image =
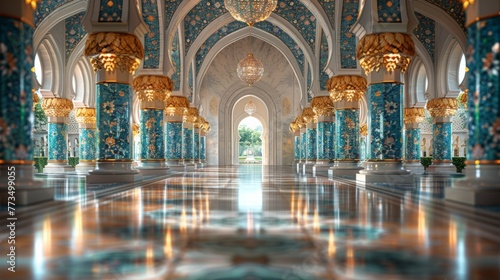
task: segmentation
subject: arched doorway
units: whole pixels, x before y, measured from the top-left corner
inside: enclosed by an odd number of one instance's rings
[[[239,164],[262,164],[263,152],[263,127],[261,122],[250,114],[249,116],[245,118],[239,123],[238,128],[239,149],[238,152],[239,160]],[[247,105],[253,105],[255,104],[251,101],[246,104],[246,107],[251,107]]]

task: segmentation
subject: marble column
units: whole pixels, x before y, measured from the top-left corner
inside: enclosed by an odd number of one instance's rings
[[[333,102],[329,96],[316,96],[311,101],[311,106],[317,117],[317,125],[316,123],[317,133],[316,143],[317,149],[317,154],[316,163],[313,167],[313,174],[325,172],[326,175],[334,159],[334,137],[333,139],[334,131],[334,106]]]
[[[426,171],[432,173],[438,172],[441,173],[456,173],[456,169],[452,163],[452,126],[451,119],[455,114],[458,105],[456,98],[438,98],[427,101],[427,108],[434,120],[433,127],[433,154],[432,165],[428,167]]]
[[[198,123],[196,123],[194,124],[193,135],[193,152],[194,162],[197,167],[201,167],[202,166],[198,166],[200,159],[199,157],[200,153],[200,133],[201,131],[199,126]]]
[[[445,188],[445,198],[451,200],[472,205],[500,205],[500,186],[498,178],[500,178],[500,65],[500,1],[475,0],[477,1],[466,1],[471,5],[466,8],[466,21],[468,42],[467,61],[468,73],[467,78],[468,96],[469,124],[468,128],[469,136],[467,144],[467,156],[466,179],[462,181],[457,181],[452,188]]]
[[[317,118],[314,112],[311,107],[307,107],[303,109],[302,116],[304,120],[306,129],[305,134],[306,147],[305,152],[305,163],[302,170],[303,174],[309,173],[313,173],[313,167],[316,163],[317,153]]]
[[[420,162],[420,143],[421,139],[420,134],[420,128],[419,126],[425,116],[424,108],[405,108],[404,111],[405,137],[405,147],[404,164],[404,168],[414,173],[422,174],[424,172],[424,168]]]
[[[198,110],[194,107],[190,107],[187,112],[184,118],[183,126],[182,131],[183,131],[182,135],[182,147],[183,163],[186,167],[187,170],[191,170],[196,168],[194,161],[194,123],[196,122],[198,114]]]
[[[43,100],[42,107],[48,118],[48,163],[43,170],[44,173],[61,173],[75,171],[73,167],[68,164],[68,146],[67,124],[69,115],[73,108],[73,104],[71,100],[62,98],[47,98]]]
[[[79,164],[75,166],[76,171],[81,172],[88,172],[95,169],[96,157],[96,145],[97,141],[96,136],[96,113],[95,108],[77,108],[75,111],[75,116],[79,126]]]
[[[199,153],[200,153],[199,160],[200,158],[199,163],[201,166],[202,167],[206,166],[206,133],[203,128],[200,132],[200,146]]]
[[[165,157],[167,164],[172,170],[179,171],[183,171],[185,167],[182,163],[183,153],[182,155],[183,131],[183,119],[189,105],[189,102],[187,98],[183,96],[170,96],[165,103],[166,108],[165,111]]]
[[[31,3],[37,4],[33,1],[0,1],[0,43],[2,47],[0,58],[2,73],[0,77],[0,176],[0,205],[7,205],[9,193],[15,189],[15,205],[23,205],[53,199],[54,192],[52,188],[41,188],[41,183],[33,179],[33,153],[32,130],[33,125],[32,96],[32,71],[34,55],[32,43],[33,35],[33,14],[34,8]],[[15,187],[10,183],[15,181]]]
[[[136,168],[144,175],[164,175],[168,174],[169,168],[165,163],[164,132],[164,123],[163,125],[164,116],[165,100],[169,97],[173,87],[172,81],[167,76],[145,75],[140,75],[135,78],[133,82],[133,87],[136,92],[137,98],[141,101],[140,118],[141,152],[140,166]]]
[[[333,166],[329,172],[329,176],[342,177],[354,179],[358,171],[363,168],[359,166],[360,156],[359,141],[360,128],[359,124],[360,110],[360,99],[364,96],[366,89],[366,80],[364,77],[352,75],[340,75],[330,78],[327,87],[330,93],[330,97],[334,102],[336,110],[335,119],[335,161]]]

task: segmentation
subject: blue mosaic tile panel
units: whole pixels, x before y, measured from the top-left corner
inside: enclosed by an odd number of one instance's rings
[[[360,158],[359,145],[359,109],[337,109],[336,112],[335,119],[336,159],[341,160],[356,160]]]
[[[469,136],[467,158],[470,160],[500,160],[500,43],[500,17],[496,17],[484,20],[469,26],[467,32],[468,36],[467,65],[469,69],[467,83],[469,91],[468,100],[468,112],[469,116],[468,129]]]
[[[190,12],[186,15],[184,19],[185,35],[185,51],[187,54],[192,44],[203,30],[207,26],[214,20],[219,17],[228,12],[225,8],[223,0],[214,1],[212,0],[201,0],[197,5],[192,8]]]
[[[423,45],[427,51],[432,60],[434,61],[435,53],[435,21],[419,13],[415,13],[416,16],[419,22],[413,33],[419,40]]]
[[[309,160],[315,161],[317,157],[317,129],[313,128],[307,128],[306,131],[306,158],[309,162]]]
[[[37,3],[37,7],[34,13],[34,20],[35,26],[39,26],[37,25],[42,22],[44,18],[45,18],[52,12],[59,7],[68,2],[74,1],[72,0],[44,0]]]
[[[344,0],[342,12],[342,16],[340,34],[340,48],[341,64],[341,68],[348,69],[357,69],[356,52],[356,37],[354,33],[350,32],[351,27],[353,26],[357,19],[359,11],[359,0]]]
[[[164,159],[164,150],[163,119],[163,115],[164,111],[155,109],[140,109],[140,126],[141,148],[141,159],[145,160],[152,159]]]
[[[174,15],[176,10],[183,0],[165,0],[165,12],[164,25],[165,31],[169,27],[171,20],[172,19]]]
[[[318,122],[317,127],[317,160],[334,160],[334,151],[333,136],[334,122]]]
[[[307,7],[299,1],[295,0],[295,1],[286,0],[288,1],[279,1],[276,9],[274,12],[285,19],[289,22],[298,30],[314,52],[315,48],[316,26],[316,19]]]
[[[194,159],[194,155],[193,134],[193,129],[191,128],[182,128],[182,153],[183,157],[181,157],[185,160],[192,160]]]
[[[190,92],[188,96],[187,97],[190,103],[192,102],[193,84],[194,80],[193,73],[193,67],[190,63],[189,65],[188,76],[188,85],[190,89]]]
[[[312,77],[311,74],[312,70],[311,67],[308,67],[307,74],[307,87],[308,91],[311,90],[312,81]]]
[[[66,36],[65,43],[66,59],[68,59],[75,47],[79,44],[82,39],[87,33],[82,23],[85,12],[81,12],[66,19],[65,22],[66,31],[65,36]]]
[[[182,122],[166,122],[165,135],[165,158],[168,160],[178,160],[182,159]]]
[[[401,22],[400,0],[377,0],[378,20],[378,22],[383,22],[387,23],[396,22]]]
[[[97,145],[96,131],[95,129],[83,128],[82,127],[79,131],[79,143],[80,141],[79,150],[79,159],[82,160],[95,160],[96,158],[96,143]]]
[[[330,24],[333,29],[335,26],[335,1],[333,0],[320,0],[317,2],[319,2],[328,18]]]
[[[173,83],[173,90],[176,91],[180,90],[181,76],[181,62],[180,57],[179,38],[178,33],[176,30],[173,40],[171,55],[173,67],[175,68],[175,70],[171,77],[171,79]]]
[[[328,44],[326,36],[324,32],[322,32],[321,43],[320,48],[320,75],[319,79],[320,85],[320,90],[326,90],[326,86],[329,79],[329,77],[324,71],[327,65],[329,52],[328,48]]]
[[[67,123],[48,123],[48,160],[67,160],[68,153],[67,144]]]
[[[98,152],[96,157],[100,160],[109,159],[132,159],[132,134],[130,120],[132,109],[132,89],[129,84],[111,83],[101,83],[96,85],[96,104],[100,104],[96,107],[97,115]]]
[[[123,0],[100,0],[99,18],[99,22],[121,22],[122,11],[123,5]]]
[[[200,150],[199,152],[200,146],[200,137],[199,133],[195,132],[194,133],[193,147],[194,153],[194,159],[196,160],[200,159],[199,158]]]
[[[307,136],[306,133],[301,133],[301,139],[300,143],[301,147],[300,149],[301,159],[306,159],[307,140]]]
[[[466,18],[461,1],[455,0],[425,0],[428,2],[437,6],[442,9],[452,17],[460,26],[464,31],[465,32],[466,31],[465,26],[465,22]]]
[[[295,137],[294,135],[294,159],[296,160],[300,160],[300,136],[296,135]]]
[[[0,17],[0,132],[0,160],[33,160],[32,128],[33,124],[32,97],[32,74],[31,69],[34,64],[34,58],[32,44],[33,27],[19,21],[4,17]]]
[[[200,160],[205,161],[206,159],[206,136],[200,136],[200,147],[199,145]]]
[[[450,160],[451,162],[452,156],[452,122],[448,123],[435,123],[433,126],[433,160]]]
[[[403,93],[403,85],[394,83],[369,84],[367,91],[368,103],[368,136],[371,141],[368,141],[367,160],[402,159],[402,138],[403,134],[402,115],[403,107],[402,103]]]
[[[405,130],[405,160],[419,160],[421,152],[420,151],[420,139],[421,141],[420,132],[420,128],[410,128]]]
[[[160,47],[160,32],[159,23],[158,4],[157,0],[142,0],[142,10],[143,18],[144,22],[149,26],[150,31],[144,35],[144,52],[143,69],[155,69],[159,68],[160,64],[160,56],[161,52]]]

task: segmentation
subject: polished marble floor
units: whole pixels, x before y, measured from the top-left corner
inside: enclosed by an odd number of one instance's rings
[[[44,177],[45,184],[56,187],[56,201],[19,209],[16,232],[17,264],[15,273],[9,272],[3,263],[0,279],[291,279],[500,279],[500,214],[494,209],[478,209],[442,201],[443,188],[450,187],[453,177],[420,176],[414,189],[379,186],[367,189],[357,187],[351,182],[296,174],[292,167],[244,165],[237,167],[211,167],[133,186],[86,186],[84,176]],[[2,244],[6,240],[2,230]],[[6,219],[3,209],[1,219]]]

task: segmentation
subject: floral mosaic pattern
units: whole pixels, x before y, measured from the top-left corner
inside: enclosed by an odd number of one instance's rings
[[[100,22],[121,22],[122,9],[123,5],[123,0],[100,0],[99,21]]]
[[[301,159],[306,159],[307,141],[307,137],[306,133],[301,133],[300,149]]]
[[[48,160],[67,160],[67,124],[63,123],[48,123]]]
[[[356,52],[356,37],[354,33],[350,32],[351,27],[355,24],[359,11],[359,0],[344,0],[342,12],[342,17],[340,33],[340,46],[341,64],[341,68],[350,69],[357,69]]]
[[[419,40],[425,48],[433,61],[435,57],[435,21],[421,14],[416,12],[415,14],[419,22],[413,33]]]
[[[402,107],[403,85],[395,83],[380,83],[369,85],[367,90],[368,102],[368,129],[369,133],[367,143],[368,141],[367,160],[402,159],[402,138],[403,134],[402,119]]]
[[[97,156],[99,160],[108,159],[131,159],[132,155],[132,145],[131,140],[132,134],[130,120],[132,105],[132,90],[130,84],[108,83],[97,84],[97,95],[96,104],[100,105],[96,108],[97,114],[98,153]]]
[[[377,0],[378,16],[378,22],[401,22],[400,0]]]
[[[295,0],[296,1],[286,1],[282,0],[278,2],[276,10],[274,12],[285,19],[289,22],[298,30],[314,52],[315,48],[316,22],[316,19],[306,6],[299,1]]]
[[[32,129],[32,82],[32,74],[31,69],[33,65],[33,57],[32,41],[33,29],[28,25],[19,21],[3,17],[0,20],[0,160],[33,160]]]
[[[190,103],[191,101],[192,103],[193,82],[194,83],[193,71],[193,67],[190,63],[189,65],[188,76],[188,84],[190,91],[189,95],[187,97]]]
[[[360,158],[359,147],[359,109],[337,109],[335,117],[335,129],[336,151],[336,159],[341,160],[356,160]]]
[[[206,159],[206,136],[200,136],[199,151],[200,154],[199,157],[201,161],[205,161]]]
[[[319,2],[327,16],[330,24],[333,29],[335,26],[335,1],[333,0],[320,0],[317,2]]]
[[[295,137],[294,135],[294,159],[296,160],[300,160],[301,156],[300,155],[300,148],[301,150],[300,143],[300,136],[296,135]]]
[[[420,129],[418,128],[408,128],[405,132],[405,160],[419,160],[420,158],[421,151],[420,150]]]
[[[200,151],[199,152],[200,144],[200,136],[198,132],[194,132],[193,135],[194,135],[193,142],[193,149],[194,159],[198,160],[199,159],[199,155]]]
[[[154,69],[159,68],[160,62],[160,33],[158,13],[158,5],[157,0],[142,0],[142,13],[144,22],[148,25],[150,31],[144,35],[144,52],[143,69]]]
[[[306,131],[306,158],[308,161],[311,160],[316,160],[317,156],[317,129],[313,128],[307,128]]]
[[[37,25],[52,12],[59,7],[66,3],[73,1],[74,0],[45,0],[38,3],[37,4],[37,8],[34,13],[34,20],[35,26],[39,26]]]
[[[324,32],[322,32],[321,42],[320,49],[320,75],[319,80],[320,86],[320,90],[326,90],[326,85],[329,79],[329,77],[324,71],[327,65],[329,52],[328,47],[327,39]]]
[[[182,131],[183,131],[182,140],[182,151],[183,159],[186,160],[193,160],[194,158],[194,152],[193,133],[193,129],[191,128],[183,128]]]
[[[172,63],[175,69],[174,73],[172,74],[171,79],[173,83],[173,90],[176,91],[180,90],[181,74],[180,75],[181,70],[180,55],[179,41],[179,37],[178,32],[175,32],[175,34],[173,40],[172,49],[171,53]]]
[[[451,162],[452,156],[452,123],[437,123],[433,125],[433,160],[450,160]]]
[[[79,139],[80,143],[79,148],[79,159],[82,160],[95,160],[96,158],[96,144],[97,142],[96,133],[95,129],[81,128],[79,134]]]
[[[182,159],[182,122],[166,122],[165,141],[165,158],[168,160],[178,160]]]
[[[308,66],[307,73],[307,90],[309,91],[311,90],[312,80],[311,73],[312,69],[309,67]]]
[[[184,19],[185,37],[185,51],[187,54],[192,44],[203,30],[207,26],[214,20],[219,17],[228,12],[225,8],[223,0],[209,1],[211,0],[201,0],[197,5],[192,8],[190,12],[186,15]]]
[[[463,9],[461,1],[443,0],[426,0],[426,1],[439,7],[442,9],[452,17],[460,26],[464,31],[465,32],[466,31],[465,26],[465,22],[466,18],[465,13]]]
[[[334,126],[334,122],[318,122],[317,135],[317,160],[333,160],[334,158],[333,132]]]
[[[68,59],[75,47],[79,44],[82,39],[87,33],[82,23],[84,18],[85,12],[81,12],[66,19],[65,22],[65,37],[66,35],[65,43],[66,59]]]
[[[140,112],[140,126],[141,148],[141,159],[147,160],[150,159],[164,159],[164,150],[163,119],[163,110],[147,109],[142,109]]]
[[[469,132],[468,151],[467,156],[469,160],[500,160],[500,48],[500,17],[491,18],[475,23],[468,28],[468,36],[467,65],[469,69],[468,79],[467,83],[469,91],[468,99],[469,117]]]
[[[165,25],[164,24],[166,30],[169,27],[171,19],[172,19],[178,7],[183,0],[165,0],[165,21],[164,19]]]

